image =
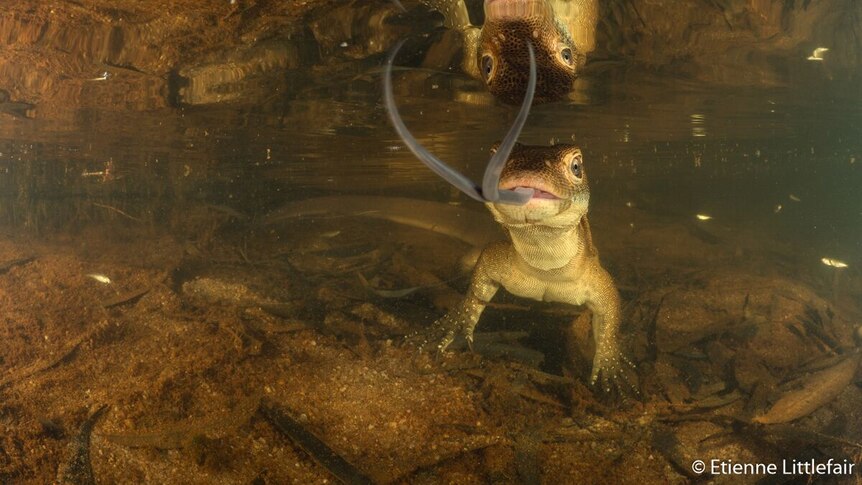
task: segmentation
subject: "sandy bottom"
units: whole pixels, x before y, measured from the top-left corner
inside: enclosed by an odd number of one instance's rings
[[[376,483],[683,483],[692,478],[691,461],[714,458],[746,462],[777,462],[784,458],[860,460],[862,392],[855,374],[840,363],[855,358],[860,296],[859,274],[848,271],[836,277],[821,266],[797,263],[807,255],[735,233],[658,221],[632,212],[631,221],[593,216],[593,232],[607,268],[614,274],[626,302],[625,345],[637,367],[641,396],[609,402],[585,385],[587,368],[569,364],[560,339],[576,311],[504,296],[485,314],[478,329],[493,337],[481,355],[460,350],[435,358],[404,342],[404,335],[425,328],[444,311],[439,285],[394,297],[393,293],[436,277],[463,294],[467,279],[457,276],[457,260],[468,248],[445,237],[382,222],[335,218],[250,228],[227,224],[203,240],[185,240],[126,224],[34,239],[3,236],[0,246],[0,483],[51,483],[69,457],[67,446],[89,415],[103,404],[109,408],[96,423],[90,442],[90,460],[97,483],[333,483],[336,478],[259,413],[259,404],[278,407]],[[838,477],[853,484],[859,475]]]

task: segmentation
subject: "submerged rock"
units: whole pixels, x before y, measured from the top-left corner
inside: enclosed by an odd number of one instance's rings
[[[641,300],[662,301],[655,320],[655,345],[659,351],[673,353],[719,340],[733,347],[736,361],[752,359],[774,370],[786,370],[794,368],[823,352],[852,344],[852,327],[839,315],[833,314],[830,303],[803,284],[777,277],[765,277],[728,270],[700,277],[687,286],[654,290],[642,296]]]
[[[250,289],[245,285],[207,277],[198,277],[182,284],[182,292],[194,301],[203,304],[229,304],[239,306],[251,306],[274,305],[279,303]]]

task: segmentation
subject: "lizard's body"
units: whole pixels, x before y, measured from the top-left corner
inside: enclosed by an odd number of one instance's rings
[[[592,240],[587,216],[589,193],[580,150],[575,146],[533,147],[517,145],[502,172],[500,189],[529,188],[535,189],[535,196],[524,206],[494,203],[486,204],[495,218],[508,232],[509,240],[490,244],[483,251],[474,270],[468,294],[463,303],[437,322],[437,328],[443,330],[445,336],[438,347],[443,351],[460,331],[471,342],[473,331],[485,307],[501,286],[514,295],[537,300],[586,306],[592,312],[592,326],[596,349],[592,372],[593,383],[600,378],[605,389],[623,376],[619,332],[621,316],[620,299],[612,278],[602,267]]]

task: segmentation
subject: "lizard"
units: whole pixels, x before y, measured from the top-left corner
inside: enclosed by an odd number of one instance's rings
[[[591,313],[595,353],[592,366],[591,382],[610,394],[613,385],[619,392],[638,391],[629,380],[623,365],[632,365],[622,353],[620,340],[621,300],[612,277],[601,265],[598,253],[593,243],[587,215],[590,195],[582,152],[577,146],[564,144],[547,147],[516,144],[500,175],[500,189],[528,188],[533,190],[532,197],[524,206],[491,201],[485,204],[495,219],[508,234],[508,240],[491,243],[484,248],[473,271],[468,292],[463,302],[434,323],[433,332],[439,353],[445,351],[459,333],[471,343],[474,330],[485,308],[501,287],[516,296],[538,300],[586,306]]]
[[[468,74],[483,81],[494,96],[508,104],[517,104],[523,99],[528,77],[529,61],[525,43],[530,40],[536,48],[537,75],[538,74],[535,102],[545,102],[560,99],[568,94],[576,77],[585,64],[587,55],[595,49],[595,34],[599,11],[598,0],[484,0],[485,23],[481,26],[471,24],[464,0],[419,0],[444,16],[444,26],[461,32],[464,52],[462,69]]]
[[[458,333],[463,333],[470,344],[474,329],[485,307],[501,286],[517,296],[586,306],[591,311],[593,332],[596,348],[590,381],[610,394],[612,385],[624,393],[623,382],[638,394],[622,364],[631,364],[620,351],[619,330],[621,315],[620,298],[612,279],[600,264],[587,219],[589,193],[581,150],[575,146],[533,147],[521,145],[516,141],[528,115],[537,84],[537,66],[535,49],[528,38],[524,43],[529,62],[528,81],[519,113],[503,141],[494,147],[480,186],[427,151],[407,129],[397,110],[392,87],[391,69],[401,43],[391,53],[384,69],[384,103],[391,122],[406,145],[426,166],[473,199],[483,202],[509,235],[509,241],[488,245],[479,257],[467,297],[461,304],[435,323],[435,328],[444,334],[437,349],[444,352]]]

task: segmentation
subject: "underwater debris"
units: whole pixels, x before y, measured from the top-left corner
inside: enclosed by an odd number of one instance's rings
[[[85,276],[95,280],[96,281],[103,284],[111,284],[112,280],[107,276],[102,274],[87,274]]]
[[[394,290],[381,289],[373,287],[363,275],[359,272],[356,273],[362,285],[371,292],[383,298],[403,298],[425,287],[420,286],[415,286],[402,289]]]
[[[153,288],[149,287],[144,288],[140,288],[117,296],[101,303],[103,308],[109,308],[122,305],[128,303],[133,302],[149,292]]]
[[[512,444],[511,439],[507,437],[491,435],[473,434],[457,440],[451,444],[456,444],[454,451],[446,453],[427,453],[419,462],[411,467],[395,479],[387,480],[387,483],[413,483],[418,481],[409,479],[421,474],[422,472],[431,470],[442,465],[446,462],[455,459],[460,456],[469,455],[473,453],[485,450],[492,447],[504,445],[511,448]]]
[[[421,290],[427,290],[437,287],[448,286],[448,283],[459,278],[455,278],[448,280],[439,280],[433,275],[429,278],[425,273],[423,280],[428,281],[429,284],[415,286],[399,289],[385,289],[374,287],[360,272],[356,272],[362,286],[371,292],[383,298],[391,298],[393,299],[402,298]],[[410,268],[410,275],[416,276],[420,272],[414,268]],[[398,267],[404,268],[404,264],[399,264]]]
[[[743,399],[743,394],[736,390],[734,390],[728,393],[718,393],[702,398],[696,400],[689,404],[692,413],[705,412],[727,406]]]
[[[118,208],[104,204],[92,202],[91,203],[93,206],[103,208],[109,210],[127,218],[139,222],[144,222],[141,218],[133,216],[122,210]],[[104,177],[109,177],[109,172],[104,172]]]
[[[517,473],[523,483],[533,484],[541,483],[541,461],[540,457],[541,447],[538,430],[529,430],[517,435],[514,439],[515,462]]]
[[[262,403],[259,408],[261,413],[277,430],[285,435],[312,458],[316,462],[322,466],[341,482],[347,484],[373,484],[372,480],[365,475],[333,450],[325,443],[284,412],[273,405]]]
[[[35,260],[37,258],[34,256],[27,256],[29,257],[20,258],[0,263],[0,274],[4,274],[14,267],[24,265],[29,263]]]
[[[713,217],[705,214],[696,214],[695,218],[696,217],[698,220],[705,221],[713,219],[711,218]]]
[[[335,336],[340,339],[350,338],[354,340],[358,339],[360,342],[365,341],[367,342],[366,327],[363,323],[351,318],[346,314],[340,311],[330,311],[324,318],[323,325],[319,326],[315,325],[315,328],[323,334]]]
[[[666,360],[662,359],[656,361],[654,365],[656,378],[661,387],[661,392],[668,401],[673,404],[682,404],[691,399],[691,392],[684,383],[679,371]]]
[[[673,427],[662,425],[654,425],[650,437],[650,446],[666,459],[671,466],[680,474],[691,479],[696,479],[701,478],[697,474],[691,471],[691,461],[682,442],[680,440],[676,432]]]
[[[765,424],[777,424],[789,422],[806,416],[836,398],[851,382],[856,372],[859,362],[859,354],[855,354],[830,368],[807,376],[801,383],[801,387],[784,393],[764,415],[754,417],[753,422]]]
[[[483,212],[432,201],[397,197],[345,196],[334,196],[307,199],[291,202],[272,212],[264,218],[263,224],[277,224],[291,219],[321,216],[342,215],[380,219],[445,235],[480,248],[503,237],[502,229]]]
[[[567,411],[569,407],[556,398],[550,395],[529,387],[522,386],[518,386],[513,389],[515,393],[523,398],[537,403],[542,404],[562,410]]]
[[[822,47],[818,47],[813,50],[811,55],[806,60],[813,61],[824,61],[823,54],[829,51],[829,48]]]
[[[107,80],[110,76],[110,74],[108,71],[104,71],[100,76],[88,79],[90,81],[103,81]]]
[[[708,244],[714,245],[722,243],[722,238],[707,230],[708,225],[704,224],[686,223],[685,226],[694,237]],[[712,218],[709,216],[703,216],[705,217]]]
[[[46,418],[39,418],[38,420],[40,427],[40,436],[58,440],[65,437],[65,432],[62,425],[57,420]]]
[[[809,339],[813,339],[815,344],[822,349],[827,350],[831,353],[835,353],[840,347],[840,343],[836,340],[835,336],[830,334],[825,326],[825,322],[819,311],[815,307],[807,306],[800,321]],[[827,312],[827,316],[831,320],[833,315]]]
[[[789,424],[777,424],[758,431],[763,432],[773,440],[784,440],[799,443],[804,443],[811,446],[818,447],[835,446],[862,449],[862,444],[841,437],[815,431],[803,429],[801,427]]]
[[[229,448],[222,439],[214,438],[210,438],[203,434],[199,434],[192,437],[188,449],[192,455],[196,463],[201,466],[214,471],[220,471],[226,469],[230,466],[232,455]]]
[[[56,483],[62,485],[95,485],[95,481],[90,460],[90,437],[94,426],[108,406],[102,405],[86,419],[81,426],[78,434],[69,444],[67,450],[68,455],[66,461],[59,468]]]
[[[307,273],[311,275],[326,275],[333,276],[373,269],[388,257],[388,248],[376,248],[363,253],[352,256],[340,257],[329,254],[322,255],[309,253],[295,254],[288,257],[288,262],[296,269],[302,273]]]
[[[537,369],[541,367],[545,359],[545,355],[541,352],[522,345],[517,341],[529,336],[528,332],[508,331],[500,332],[475,332],[473,338],[472,351],[487,358],[494,359],[510,359]],[[467,346],[467,340],[457,339],[452,345],[452,350],[464,350]]]
[[[403,335],[407,333],[409,325],[406,321],[370,303],[366,302],[354,307],[350,311],[351,314],[360,318],[364,321],[384,329],[391,335]]]
[[[304,302],[296,300],[298,301],[284,303],[272,304],[262,304],[257,307],[270,315],[289,320],[294,318],[304,307]],[[303,327],[307,327],[307,325],[302,325]]]
[[[52,358],[44,359],[38,359],[34,362],[24,367],[5,372],[5,375],[0,380],[0,389],[15,382],[29,377],[69,361],[74,357],[79,349],[82,342],[92,337],[104,327],[98,324],[93,330],[76,339],[67,343],[61,351],[51,354]]]
[[[249,356],[255,356],[260,355],[265,344],[265,340],[263,336],[255,330],[246,322],[240,322],[238,323],[219,323],[218,329],[225,332],[231,336],[236,350],[240,355]]]
[[[410,284],[419,287],[425,295],[437,309],[448,310],[458,304],[462,298],[460,294],[453,289],[444,281],[432,273],[418,269],[409,263],[405,257],[399,253],[395,253],[391,259],[392,269]]]
[[[821,258],[821,262],[825,265],[840,269],[848,267],[848,264],[842,261],[837,259],[824,257],[825,258]]]
[[[233,431],[248,422],[251,417],[256,411],[261,397],[255,394],[244,398],[228,412],[219,414],[199,420],[192,420],[184,423],[166,426],[161,429],[152,431],[144,430],[136,433],[122,434],[101,434],[102,437],[116,444],[132,448],[152,447],[158,449],[177,449],[192,445],[195,439],[204,436],[208,438],[219,438]]]
[[[291,308],[281,308],[287,304],[276,300],[260,293],[243,284],[205,276],[198,276],[191,280],[183,282],[181,288],[182,294],[190,300],[195,305],[204,307],[212,305],[233,305],[241,307],[259,307],[267,309],[272,309],[273,313],[283,310],[289,312]]]
[[[250,219],[250,216],[242,212],[227,205],[219,204],[211,204],[207,203],[209,204],[204,204],[204,207],[214,212],[222,214],[234,219],[241,221],[245,221]]]

